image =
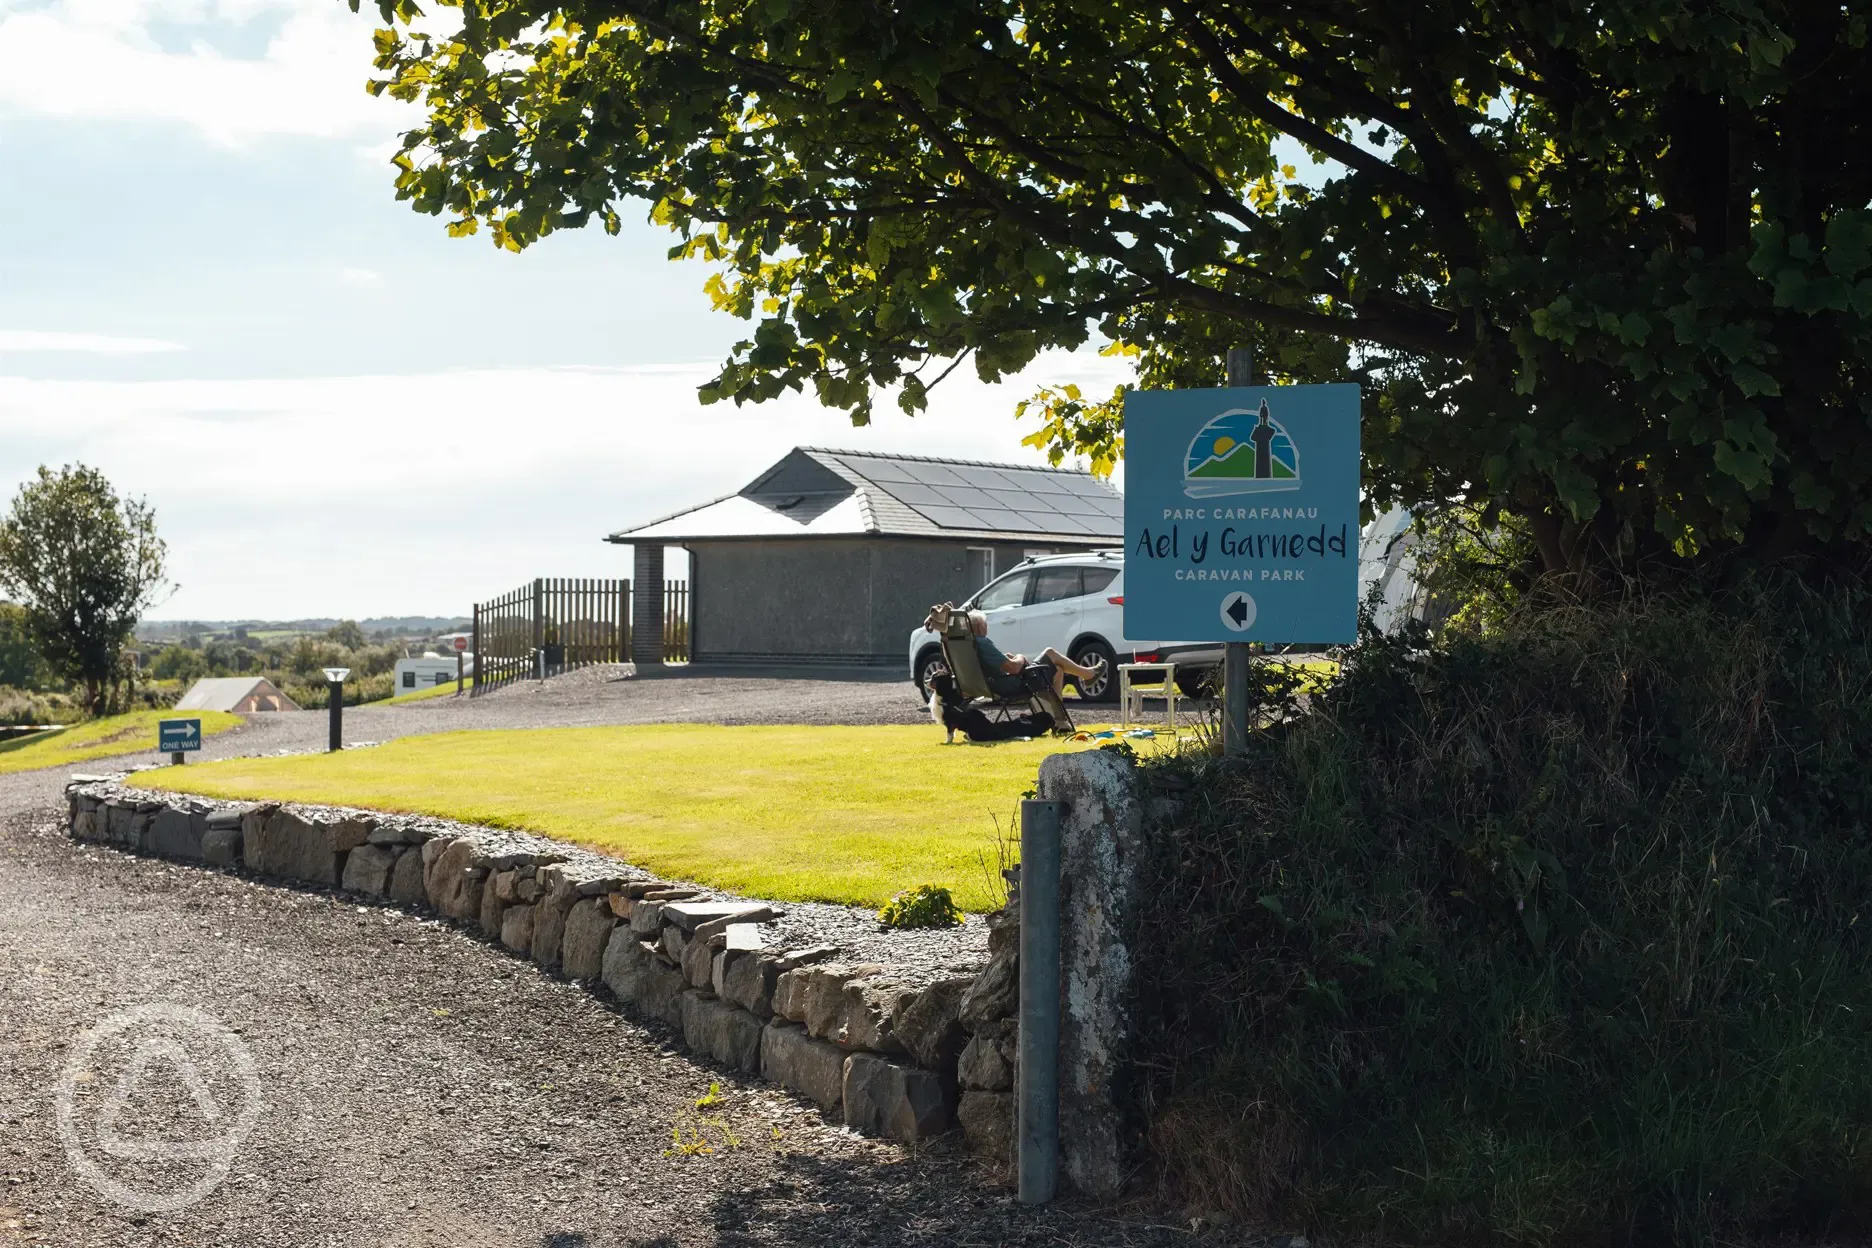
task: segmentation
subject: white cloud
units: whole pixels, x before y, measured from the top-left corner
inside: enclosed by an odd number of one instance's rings
[[[382,282],[382,274],[369,268],[345,266],[337,270],[337,279],[341,284],[355,286],[370,286]]]
[[[371,75],[373,13],[354,14],[335,0],[58,0],[44,7],[0,9],[0,116],[102,121],[180,123],[220,143],[239,145],[263,136],[383,136],[409,125],[414,115],[406,105],[368,96],[363,85]],[[229,56],[215,45],[262,15],[279,21],[259,56]],[[187,51],[167,50],[151,33],[157,22],[189,29],[194,36]]]
[[[172,352],[183,350],[181,344],[157,339],[68,332],[0,330],[0,353],[23,353],[56,352],[114,355],[130,355]]]
[[[1042,381],[1107,388],[1124,373],[1119,361],[1056,355],[1000,386],[983,386],[964,368],[932,393],[931,410],[912,420],[886,405],[865,429],[799,395],[749,407],[699,405],[694,390],[713,370],[705,365],[630,369],[542,369],[292,380],[125,382],[0,379],[0,503],[41,463],[86,462],[102,469],[121,489],[154,503],[182,591],[159,612],[167,619],[464,612],[472,602],[539,575],[626,575],[626,552],[600,541],[609,532],[734,491],[796,444],[1019,462],[1043,462],[1020,444],[1012,404]]]

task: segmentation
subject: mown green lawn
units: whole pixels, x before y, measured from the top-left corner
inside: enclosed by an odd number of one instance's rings
[[[1053,752],[1099,745],[1054,740],[947,746],[933,725],[876,727],[719,727],[704,724],[437,733],[338,754],[224,761],[136,777],[137,784],[220,797],[304,801],[419,813],[530,831],[609,852],[661,875],[762,897],[878,906],[902,889],[926,882],[949,887],[963,909],[984,910],[993,904],[985,873],[996,870],[996,825],[1012,834],[1018,801],[1034,784],[1040,759]]]
[[[223,712],[184,712],[145,710],[85,722],[47,736],[36,736],[26,742],[0,750],[0,773],[69,766],[92,759],[156,750],[158,721],[169,718],[200,718],[204,736],[213,735],[241,724],[241,717]]]

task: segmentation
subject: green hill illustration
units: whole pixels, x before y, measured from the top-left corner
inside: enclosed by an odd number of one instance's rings
[[[1225,454],[1210,459],[1187,474],[1190,478],[1253,478],[1255,474],[1255,447],[1245,442],[1237,444]],[[1296,475],[1291,467],[1276,455],[1270,465],[1272,479],[1292,479]]]

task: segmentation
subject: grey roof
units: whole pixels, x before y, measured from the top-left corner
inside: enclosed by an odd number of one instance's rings
[[[653,539],[667,542],[729,537],[882,535],[998,539],[1037,539],[1086,544],[1122,540],[1122,496],[1110,484],[1073,470],[803,447],[797,448],[739,492],[609,536],[608,541],[625,543]]]
[[[203,710],[230,711],[251,694],[257,691],[280,697],[289,705],[296,707],[265,677],[200,678],[175,705],[175,710]]]

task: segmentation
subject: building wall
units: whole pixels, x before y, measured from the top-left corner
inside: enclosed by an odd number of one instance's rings
[[[996,575],[1017,564],[1033,546],[1016,543],[984,543],[964,540],[858,537],[817,539],[750,539],[691,543],[692,662],[783,662],[894,666],[905,665],[907,638],[934,602],[962,600],[980,588],[967,552],[970,547],[993,546]]]

